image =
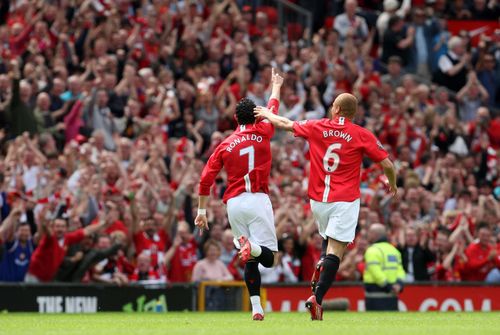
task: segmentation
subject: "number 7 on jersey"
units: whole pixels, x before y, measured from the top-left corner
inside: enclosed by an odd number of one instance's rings
[[[248,154],[248,173],[244,176],[245,184],[245,188],[247,192],[251,192],[251,183],[249,174],[254,168],[255,151],[253,146],[249,146],[240,150],[240,156],[243,156]]]

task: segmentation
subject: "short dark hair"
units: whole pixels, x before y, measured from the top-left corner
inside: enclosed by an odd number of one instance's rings
[[[450,236],[452,232],[451,231],[451,230],[444,226],[440,226],[437,228],[437,232],[440,233],[441,233],[447,236]]]
[[[25,221],[21,221],[23,222],[19,222],[17,225],[16,229],[18,229],[24,226],[29,226],[27,227],[31,228],[29,222]]]
[[[402,61],[401,57],[397,56],[398,55],[393,55],[388,58],[388,64],[393,63],[399,63],[397,64],[402,65]]]
[[[394,15],[390,17],[388,24],[389,28],[392,28],[393,26],[403,20],[399,17],[400,16]]]
[[[247,98],[244,98],[240,100],[236,106],[236,116],[238,123],[238,124],[242,125],[251,124],[255,123],[254,109],[256,105],[253,101]]]
[[[479,232],[479,230],[483,229],[487,229],[487,230],[491,231],[491,229],[488,223],[483,221],[482,221],[477,224],[476,231]]]

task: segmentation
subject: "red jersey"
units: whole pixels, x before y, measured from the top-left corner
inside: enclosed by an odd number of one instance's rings
[[[157,267],[158,263],[162,263],[163,259],[162,260],[163,252],[166,251],[170,246],[170,240],[168,236],[164,230],[160,230],[151,237],[143,231],[138,232],[133,236],[133,240],[136,252],[137,256],[138,255],[145,251],[151,256],[151,265],[155,268]]]
[[[178,246],[172,259],[169,269],[168,277],[169,281],[174,282],[190,282],[194,266],[198,260],[197,253],[197,245],[194,238],[187,243],[184,243]]]
[[[461,277],[465,264],[464,260],[460,256],[456,255],[453,260],[451,269],[444,268],[442,262],[435,266],[435,273],[432,279],[439,281],[446,281],[450,282],[455,281],[461,281]]]
[[[105,234],[110,235],[114,232],[116,231],[120,231],[124,233],[126,235],[128,235],[128,229],[124,222],[120,220],[117,220],[114,222],[105,229],[104,232]],[[95,219],[91,224],[99,224],[99,219]]]
[[[307,281],[311,279],[315,269],[316,265],[320,259],[322,250],[321,249],[317,249],[313,243],[309,242],[306,248],[306,250],[302,258],[302,280]]]
[[[272,160],[270,146],[270,141],[274,133],[274,126],[266,120],[262,120],[253,124],[241,125],[227,138],[218,146],[210,157],[202,173],[200,183],[199,194],[206,196],[210,194],[210,189],[222,167],[225,167],[227,173],[228,183],[223,199],[224,203],[244,192],[255,193],[260,192],[269,193],[269,178]],[[275,99],[271,99],[268,104],[268,108],[277,114],[279,107],[279,101]]]
[[[488,257],[491,251],[494,247],[490,246],[484,247],[478,243],[471,243],[465,251],[468,260],[466,264],[464,269],[462,278],[466,281],[484,281],[487,275],[495,266],[495,260],[489,260]]]
[[[152,267],[151,266],[147,273],[141,272],[137,269],[134,270],[133,274],[129,276],[130,281],[134,282],[143,281],[154,280],[158,280],[162,279],[161,276],[157,270],[156,270]]]
[[[360,174],[363,155],[367,155],[372,160],[378,163],[389,156],[382,145],[370,131],[352,123],[348,118],[338,117],[333,120],[325,119],[294,122],[293,129],[295,136],[304,137],[309,143],[309,149],[311,162],[308,192],[310,199],[321,202],[334,202],[343,201],[350,202],[360,198]]]
[[[28,272],[29,273],[35,276],[41,281],[47,282],[52,280],[59,268],[63,260],[69,245],[76,244],[83,240],[84,236],[84,229],[79,229],[77,230],[66,234],[62,240],[58,240],[56,236],[48,234],[44,235],[41,240],[40,243],[33,253]]]

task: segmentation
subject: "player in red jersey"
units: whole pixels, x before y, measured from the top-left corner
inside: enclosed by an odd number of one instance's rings
[[[306,305],[310,312],[312,320],[322,320],[322,309],[321,304],[324,296],[334,280],[347,245],[354,240],[360,205],[360,170],[363,156],[367,155],[373,161],[381,164],[388,179],[388,184],[391,194],[395,195],[397,191],[395,169],[382,145],[371,132],[351,122],[357,110],[358,101],[356,97],[350,94],[345,93],[339,95],[334,101],[330,110],[331,119],[310,120],[294,122],[286,118],[271,113],[266,107],[256,107],[256,116],[266,118],[277,127],[291,131],[297,136],[305,138],[309,144],[310,155],[309,196],[313,213],[318,224],[319,232],[327,242],[326,255],[312,277],[314,282],[319,275],[319,280],[313,289],[313,295],[307,300]]]
[[[255,103],[248,99],[242,99],[236,107],[237,129],[217,147],[211,156],[202,172],[199,191],[199,202],[198,215],[194,223],[201,229],[208,229],[208,222],[206,214],[206,207],[210,190],[220,170],[224,167],[227,173],[227,188],[224,194],[223,200],[227,205],[228,217],[235,240],[235,245],[240,248],[239,254],[242,261],[246,262],[245,269],[245,280],[249,293],[252,305],[253,320],[263,320],[264,314],[260,301],[260,286],[261,280],[258,268],[259,263],[268,268],[274,266],[274,254],[278,251],[272,206],[268,195],[269,191],[268,182],[272,163],[270,141],[274,133],[274,127],[269,121],[255,118],[254,113]],[[280,90],[284,79],[272,69],[272,91],[268,106],[271,113],[277,113],[279,108]]]

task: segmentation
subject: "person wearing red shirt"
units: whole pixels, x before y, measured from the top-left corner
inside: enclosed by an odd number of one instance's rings
[[[165,281],[165,277],[160,275],[159,271],[155,269],[152,265],[151,261],[151,257],[148,253],[144,252],[137,257],[137,267],[129,278],[131,282],[164,283]]]
[[[282,281],[297,282],[299,279],[302,264],[300,258],[297,257],[295,250],[295,241],[292,236],[288,236],[281,240],[283,251],[283,255],[281,260],[284,267],[288,267],[293,275],[286,277],[282,273]]]
[[[68,220],[63,217],[59,217],[50,222],[42,222],[40,226],[40,241],[38,246],[33,254],[29,268],[25,278],[25,282],[47,282],[52,281],[62,263],[67,250],[70,245],[76,244],[83,240],[86,236],[92,235],[105,227],[106,223],[102,222],[79,229],[68,233]]]
[[[164,263],[168,269],[168,280],[171,282],[190,282],[191,280],[193,270],[195,265],[198,260],[197,253],[197,244],[192,234],[191,234],[189,225],[184,220],[178,223],[176,236],[173,244],[165,254]]]
[[[479,138],[482,133],[487,133],[491,146],[496,150],[500,150],[500,116],[497,115],[495,118],[491,118],[490,111],[485,107],[481,107],[477,109],[476,120],[469,122],[468,133],[471,138]]]
[[[268,16],[266,13],[262,12],[257,12],[256,16],[256,20],[255,24],[251,24],[249,28],[249,34],[251,38],[266,36],[271,36],[273,27],[272,26],[269,22]]]
[[[133,241],[136,253],[137,256],[144,252],[148,253],[151,257],[151,264],[156,270],[163,261],[163,253],[171,246],[170,239],[167,232],[170,228],[167,224],[163,229],[158,229],[158,228],[153,217],[148,216],[140,221],[140,230],[133,226]]]
[[[258,263],[269,269],[273,266],[276,253],[278,249],[272,205],[268,195],[269,191],[269,179],[272,161],[271,154],[270,141],[274,133],[274,126],[266,120],[256,119],[253,113],[256,104],[251,100],[245,98],[240,101],[236,107],[237,129],[217,147],[209,159],[201,175],[199,191],[199,204],[198,215],[195,222],[199,229],[208,229],[208,220],[206,214],[206,209],[211,187],[220,171],[224,166],[227,174],[228,184],[222,200],[227,204],[228,217],[235,240],[235,245],[240,248],[240,257],[245,263],[245,280],[249,293],[252,305],[252,320],[263,320],[264,312],[260,302],[260,285],[261,281]],[[268,106],[272,113],[277,113],[279,109],[279,99],[283,78],[272,69],[272,91]]]
[[[478,226],[478,242],[470,244],[465,251],[465,254],[467,258],[467,263],[465,264],[465,268],[462,275],[463,281],[484,281],[489,272],[500,265],[497,260],[497,250],[496,246],[492,245],[491,242],[492,233],[489,227],[482,224]]]
[[[106,218],[105,216],[106,224],[107,228],[105,229],[104,233],[110,235],[117,231],[121,232],[127,236],[129,233],[128,229],[124,222],[119,219],[120,213],[118,208],[118,204],[112,201],[107,201],[105,205],[106,213]],[[91,224],[99,224],[99,219],[95,219]]]
[[[315,233],[307,244],[304,254],[302,258],[302,267],[301,272],[302,280],[305,280],[307,278],[312,278],[315,266],[321,258],[322,254],[322,244],[323,238],[317,233]]]
[[[352,123],[357,111],[358,101],[356,97],[346,92],[338,96],[333,103],[329,114],[332,119],[309,120],[294,122],[286,118],[274,114],[264,107],[256,107],[256,115],[267,119],[277,127],[294,132],[295,136],[303,137],[308,141],[311,164],[309,178],[308,194],[310,198],[311,208],[318,225],[321,236],[328,241],[326,255],[313,276],[313,283],[318,277],[314,275],[319,274],[319,281],[313,290],[314,294],[307,300],[306,305],[310,312],[312,320],[322,320],[322,300],[334,280],[347,245],[354,240],[355,233],[360,207],[360,172],[363,156],[367,156],[376,163],[380,163],[388,180],[389,191],[394,196],[397,192],[395,168],[384,148],[372,133],[365,129]]]

